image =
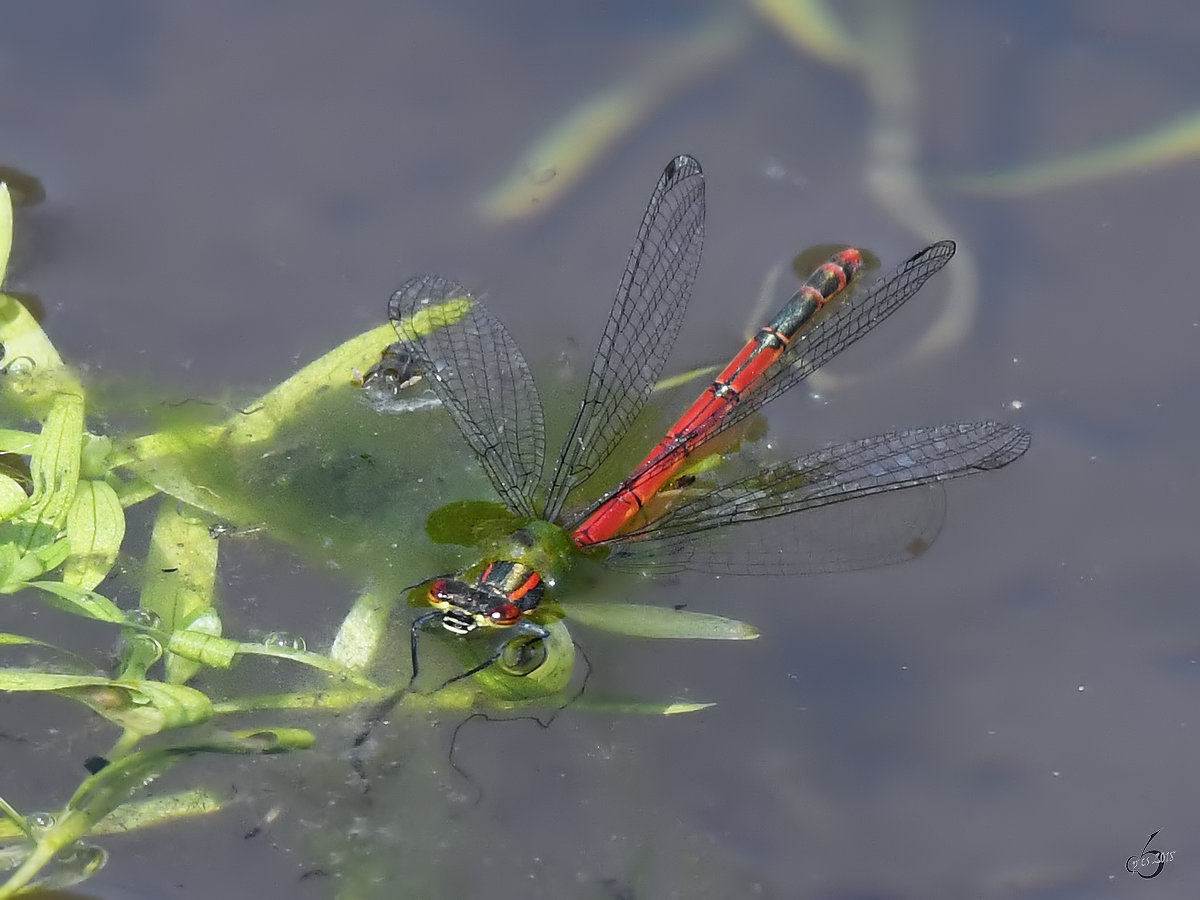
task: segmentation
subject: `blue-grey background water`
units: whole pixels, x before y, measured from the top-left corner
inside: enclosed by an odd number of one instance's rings
[[[369,803],[349,773],[336,726],[308,759],[201,762],[173,782],[235,785],[244,802],[213,818],[106,841],[113,860],[84,890],[97,897],[356,896],[881,898],[1186,896],[1200,883],[1194,784],[1200,673],[1195,461],[1200,329],[1190,272],[1198,240],[1195,159],[1186,155],[1008,197],[967,194],[949,178],[1101,150],[1196,113],[1200,11],[1179,2],[829,4],[859,39],[866,63],[840,66],[795,46],[747,4],[374,3],[8,3],[0,41],[0,161],[41,179],[47,199],[20,212],[18,257],[7,287],[38,294],[55,345],[98,382],[123,380],[168,396],[253,397],[338,342],[384,321],[387,296],[411,273],[436,270],[483,290],[544,378],[587,365],[645,199],[660,168],[677,151],[699,156],[709,178],[706,255],[673,369],[720,361],[738,346],[767,271],[812,243],[853,242],[894,263],[935,237],[954,236],[961,255],[902,315],[838,361],[817,391],[798,390],[769,409],[770,440],[785,452],[901,426],[980,418],[1012,418],[1034,431],[1033,450],[1007,471],[950,485],[948,523],[933,549],[906,566],[796,579],[683,576],[663,582],[614,580],[616,597],[736,616],[762,628],[761,640],[738,644],[635,641],[577,629],[599,689],[612,696],[716,701],[701,714],[663,718],[565,710],[552,724],[471,722],[457,737],[457,774],[446,762],[454,716],[394,729],[394,767],[377,775]],[[231,549],[221,584],[233,621],[285,619],[315,629],[335,623],[357,590],[352,576],[315,570],[267,537]],[[111,739],[64,706],[25,699],[0,705],[11,746],[0,765],[0,794],[24,807],[62,802],[81,776],[77,759]],[[567,160],[521,168],[521,156],[583,105],[622,88],[647,106],[569,185]],[[1175,858],[1151,885],[1136,884],[1125,863],[1155,830]],[[968,319],[948,347],[911,355],[952,300]],[[530,215],[487,217],[482,201],[513,173]],[[711,50],[680,64],[699,28],[720,15]],[[5,600],[2,630],[34,629],[38,617]],[[272,804],[284,811],[265,836],[242,838]]]

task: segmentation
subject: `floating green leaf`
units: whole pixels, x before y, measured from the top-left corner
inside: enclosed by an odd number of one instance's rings
[[[469,547],[476,547],[488,540],[494,540],[510,534],[520,527],[521,519],[502,504],[494,501],[476,500],[459,500],[441,507],[430,514],[426,522],[426,533],[434,543],[453,544]]]

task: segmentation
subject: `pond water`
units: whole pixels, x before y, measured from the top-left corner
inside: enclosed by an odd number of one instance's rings
[[[488,2],[113,3],[10,3],[0,41],[2,164],[38,178],[46,199],[17,211],[18,246],[6,288],[39,296],[55,346],[116,398],[252,398],[344,339],[385,322],[387,296],[412,273],[439,272],[482,291],[532,362],[549,410],[561,418],[601,329],[646,197],[665,161],[684,150],[703,161],[709,195],[705,258],[670,372],[722,360],[739,346],[766,276],[810,244],[841,242],[869,248],[889,266],[938,237],[958,240],[959,256],[895,319],[767,412],[770,443],[787,453],[900,427],[989,418],[1015,421],[1033,431],[1033,449],[1010,468],[947,486],[948,520],[935,546],[908,565],[802,578],[682,576],[608,581],[613,598],[722,614],[756,624],[763,636],[746,643],[646,641],[572,628],[590,666],[585,699],[541,722],[403,717],[375,737],[368,793],[350,769],[347,720],[318,723],[316,750],[277,759],[198,760],[171,773],[172,785],[232,784],[239,802],[214,817],[102,841],[112,859],[80,892],[96,898],[240,896],[281,897],[1125,897],[1135,890],[1126,862],[1147,844],[1174,853],[1154,885],[1181,897],[1200,884],[1200,815],[1190,777],[1200,749],[1200,609],[1197,589],[1200,324],[1186,265],[1200,239],[1194,157],[1122,155],[1119,147],[1196,114],[1200,12],[1189,3],[829,3],[860,54],[848,61],[832,35],[797,44],[757,4]],[[232,625],[303,632],[311,647],[326,640],[362,585],[266,535],[223,545],[222,594]],[[63,803],[82,776],[77,763],[113,737],[63,706],[3,697],[0,795],[26,809]],[[954,180],[1112,149],[1115,164],[1024,183]],[[662,718],[614,712],[601,701],[714,701],[703,712]],[[32,601],[0,606],[0,630],[35,633],[45,622]],[[430,460],[430,483],[456,482],[466,457],[448,430],[445,458]],[[573,122],[581,139],[546,143]],[[279,814],[250,841],[244,838],[275,807]]]

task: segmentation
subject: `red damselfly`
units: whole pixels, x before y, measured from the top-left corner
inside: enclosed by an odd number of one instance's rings
[[[696,159],[682,154],[668,163],[651,196],[590,371],[583,399],[549,478],[544,478],[545,442],[542,406],[527,362],[499,320],[461,285],[437,276],[413,277],[391,297],[389,312],[411,365],[426,379],[465,438],[512,517],[512,527],[470,570],[421,582],[422,601],[433,608],[417,617],[411,628],[412,680],[417,676],[417,634],[433,624],[457,635],[502,630],[536,640],[549,634],[536,620],[539,604],[573,553],[592,552],[622,566],[647,571],[666,566],[738,571],[737,561],[700,547],[695,536],[712,529],[751,523],[1005,466],[1026,452],[1030,438],[1020,427],[990,421],[896,431],[821,449],[703,491],[679,475],[690,459],[712,446],[713,439],[798,383],[888,317],[951,259],[956,245],[944,240],[925,247],[871,285],[857,277],[864,258],[857,249],[843,249],[822,265],[728,365],[627,479],[580,510],[568,512],[573,494],[597,471],[647,402],[676,339],[700,260],[705,214],[703,174]],[[844,567],[785,545],[786,526],[770,522],[769,538],[774,572],[793,572]],[[458,310],[431,330],[411,327],[420,315],[435,318],[448,302]],[[486,660],[451,680],[462,679],[496,662],[510,641],[505,640]],[[856,559],[852,551],[839,559],[846,566],[887,560]],[[384,703],[395,703],[408,687]]]

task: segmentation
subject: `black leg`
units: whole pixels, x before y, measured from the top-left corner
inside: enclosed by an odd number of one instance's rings
[[[375,705],[354,742],[355,747],[361,746],[368,739],[373,728],[382,721],[383,717],[406,695],[411,691],[418,675],[418,637],[420,630],[441,617],[441,613],[437,609],[418,616],[413,622],[410,631],[412,672],[409,679],[404,686],[394,691]]]

